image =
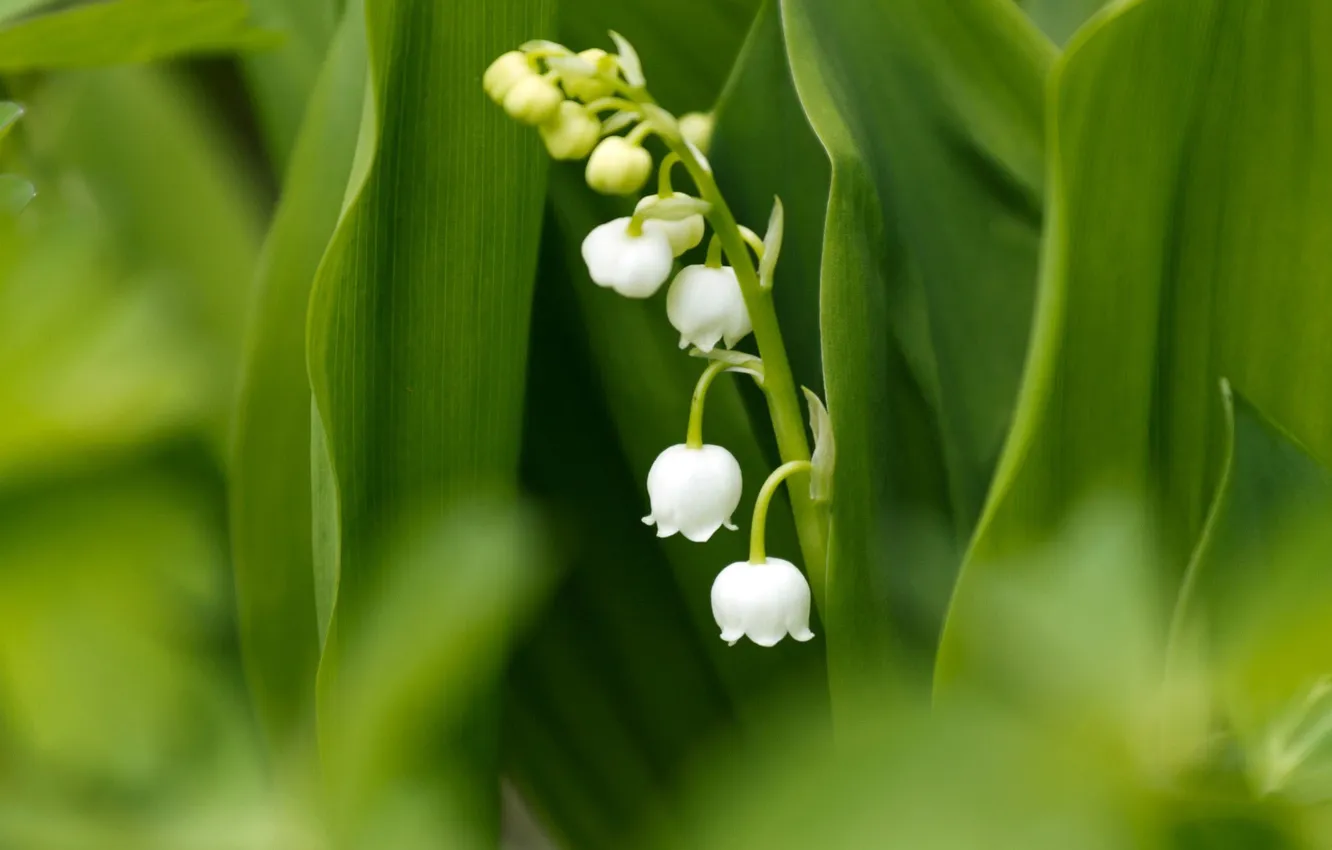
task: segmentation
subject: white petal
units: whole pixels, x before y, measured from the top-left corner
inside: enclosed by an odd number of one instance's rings
[[[673,262],[669,241],[657,222],[645,222],[641,234],[635,237],[628,232],[630,218],[624,217],[603,224],[593,229],[582,242],[582,255],[592,280],[600,286],[611,288],[627,297],[648,298],[657,291],[669,275]]]
[[[677,444],[660,453],[649,472],[647,485],[653,518],[658,522],[658,534],[680,531],[689,539],[696,542],[705,542],[724,524],[728,523],[739,503],[743,484],[739,464],[731,453],[722,447],[705,445],[696,449]]]
[[[678,256],[700,244],[705,233],[706,225],[702,215],[693,215],[678,221],[655,220],[662,225],[670,241],[674,255]],[[649,195],[640,200],[636,207],[636,212],[656,201],[657,195]],[[684,193],[674,192],[673,198],[686,198],[691,197]]]
[[[709,351],[725,337],[729,346],[753,330],[734,269],[730,267],[711,268],[704,265],[693,265],[682,269],[671,283],[667,298],[667,315],[671,323],[681,335],[704,351]]]

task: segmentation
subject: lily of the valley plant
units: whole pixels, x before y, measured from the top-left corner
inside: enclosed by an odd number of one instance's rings
[[[583,239],[582,255],[592,282],[630,298],[651,299],[670,279],[678,258],[701,245],[710,225],[712,233],[703,263],[688,265],[676,272],[666,295],[666,318],[680,335],[680,346],[710,360],[693,393],[685,441],[662,450],[646,478],[651,512],[643,519],[661,538],[677,534],[702,544],[723,527],[731,530],[743,487],[740,465],[728,449],[703,442],[703,415],[708,388],[719,373],[736,370],[751,375],[764,391],[783,464],[762,485],[755,504],[749,561],[732,564],[718,574],[711,592],[712,610],[723,639],[733,644],[746,635],[756,644],[770,647],[786,636],[809,641],[810,583],[791,561],[767,557],[765,547],[766,514],[777,487],[792,475],[825,479],[832,473],[830,445],[820,447],[816,470],[771,295],[774,271],[781,244],[784,211],[777,200],[764,238],[737,222],[716,183],[704,152],[711,126],[707,116],[692,114],[678,120],[651,98],[636,51],[623,37],[611,32],[617,53],[592,48],[578,53],[550,41],[532,41],[495,59],[483,77],[484,91],[514,119],[536,127],[553,159],[587,159],[586,184],[608,196],[640,193],[653,173],[654,157],[643,144],[654,135],[668,151],[657,166],[657,191],[640,199],[631,215],[598,225]],[[825,514],[810,488],[791,488],[791,501],[804,560],[811,575],[822,575],[827,535]],[[681,191],[673,184],[673,168],[682,165],[698,194]],[[759,356],[729,350],[753,333]],[[818,398],[805,391],[816,422],[825,418]],[[821,441],[832,441],[830,429],[815,430]]]

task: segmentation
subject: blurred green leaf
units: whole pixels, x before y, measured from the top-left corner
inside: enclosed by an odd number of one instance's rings
[[[173,302],[174,287],[156,275],[129,275],[116,263],[95,219],[71,209],[55,190],[38,201],[16,228],[0,228],[0,339],[0,445],[0,489],[104,463],[106,458],[202,427],[213,399],[208,378],[210,365],[189,334],[183,332]]]
[[[6,758],[0,773],[0,797],[69,785],[158,798],[196,769],[244,758],[247,750],[237,715],[225,716],[235,683],[224,666],[198,667],[195,662],[228,628],[221,541],[208,495],[185,477],[145,468],[116,466],[103,473],[35,489],[7,492],[0,501],[0,711],[6,719],[2,736]]]
[[[971,591],[976,577],[1050,533],[1071,505],[1102,489],[1147,495],[1165,538],[1173,578],[1200,534],[1215,482],[1222,431],[1214,387],[1222,376],[1320,461],[1332,459],[1332,362],[1325,317],[1332,277],[1332,208],[1325,202],[1332,185],[1332,94],[1321,85],[1332,40],[1332,9],[1319,2],[1229,4],[1205,0],[1146,0],[1120,4],[1079,34],[1056,66],[1051,91],[1050,211],[1034,340],[1014,427],[950,613],[938,674],[945,683],[971,673],[970,653],[991,636],[973,627],[980,602]]]
[[[90,200],[114,250],[110,259],[117,268],[152,277],[171,292],[157,307],[174,314],[174,330],[193,338],[189,346],[205,370],[196,391],[209,402],[210,434],[221,452],[232,407],[246,312],[261,235],[258,206],[251,185],[217,124],[194,93],[169,76],[152,69],[116,69],[54,76],[31,101],[24,137],[45,157],[72,165],[68,173],[31,174],[39,186],[71,185],[83,204]]]
[[[17,123],[24,113],[23,109],[19,104],[8,101],[0,101],[0,143],[4,140]]]
[[[339,23],[342,4],[336,0],[250,0],[254,24],[282,33],[283,41],[278,49],[247,53],[242,59],[242,68],[250,89],[256,113],[265,138],[269,157],[277,174],[285,174],[307,109],[312,108],[307,102],[312,94]],[[358,8],[360,3],[352,3],[350,8]]]
[[[1066,44],[1076,31],[1081,26],[1094,14],[1107,4],[1109,0],[1017,0],[1029,16],[1056,45]]]
[[[36,190],[30,181],[22,177],[11,174],[0,174],[0,213],[8,215],[15,215],[22,211],[35,196]]]
[[[1332,645],[1325,626],[1332,613],[1332,581],[1325,566],[1332,561],[1332,535],[1326,520],[1332,513],[1332,475],[1241,397],[1226,409],[1233,436],[1203,542],[1190,565],[1177,615],[1179,635],[1190,629],[1204,638],[1203,650],[1217,680],[1221,710],[1251,755],[1250,768],[1256,786],[1265,793],[1292,791],[1301,797],[1315,790],[1304,782],[1312,755],[1332,756],[1325,720],[1328,707],[1319,695],[1332,679]],[[1332,786],[1323,775],[1319,799],[1332,801]]]
[[[313,688],[320,634],[316,626],[311,528],[310,421],[311,398],[305,358],[306,313],[312,281],[338,219],[359,133],[366,73],[365,28],[359,4],[353,4],[332,46],[311,101],[259,267],[235,419],[230,484],[233,555],[241,636],[251,687],[272,742],[279,745],[313,721]]]
[[[0,0],[0,22],[26,14],[44,5],[49,5],[53,0]]]
[[[255,29],[248,24],[249,8],[245,0],[115,0],[84,5],[31,18],[0,28],[0,73],[16,73],[55,69],[152,62],[185,53],[231,51],[274,46],[276,34]]]
[[[485,798],[493,793],[486,780],[441,760],[435,743],[452,728],[470,719],[476,701],[486,701],[510,647],[550,579],[531,517],[502,505],[474,503],[424,527],[407,527],[386,542],[383,586],[377,589],[356,645],[347,645],[335,697],[320,720],[332,728],[328,739],[335,744],[324,754],[334,818],[340,829],[363,835],[401,827],[400,795],[431,774],[455,785],[445,795],[463,800],[456,808],[440,810],[438,793],[428,797],[438,834],[407,830],[413,846],[486,847],[477,837],[476,808],[465,803],[472,797],[481,798],[480,811],[486,811]],[[382,835],[366,847],[391,846]]]
[[[515,491],[522,421],[523,385],[545,166],[537,138],[488,101],[479,86],[480,73],[495,56],[550,26],[551,8],[542,0],[514,0],[482,6],[440,5],[429,0],[397,0],[366,5],[371,78],[374,82],[373,137],[366,140],[364,181],[342,215],[311,294],[308,345],[310,373],[334,478],[338,534],[336,555],[337,559],[336,630],[321,662],[320,715],[334,708],[338,667],[332,659],[357,646],[375,589],[388,580],[375,561],[389,526],[410,508],[431,520],[448,506],[489,490]],[[478,724],[469,736],[457,735],[440,747],[466,749],[475,759],[476,783],[493,777],[493,730]],[[316,517],[331,508],[315,504]]]

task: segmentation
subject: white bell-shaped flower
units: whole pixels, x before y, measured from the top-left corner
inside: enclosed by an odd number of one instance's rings
[[[597,192],[609,195],[630,195],[640,190],[646,182],[652,171],[652,157],[645,149],[621,136],[611,135],[602,140],[593,151],[588,160],[585,175],[588,185]]]
[[[667,537],[678,532],[691,541],[704,543],[722,526],[735,531],[730,518],[738,506],[742,491],[741,469],[735,457],[724,447],[706,444],[696,448],[679,443],[664,450],[654,462],[649,472],[647,483],[652,513],[643,520],[645,524],[656,525],[658,537]]]
[[[673,261],[669,240],[659,222],[650,220],[642,222],[641,232],[636,236],[630,232],[630,217],[622,217],[594,228],[582,242],[582,254],[592,280],[600,286],[610,288],[622,295],[632,298],[647,298],[655,294],[669,276]]]
[[[680,347],[685,348],[691,344],[708,353],[722,340],[729,349],[752,331],[752,324],[734,268],[727,266],[714,268],[703,265],[691,265],[681,270],[670,285],[667,298],[667,317],[680,335]]]
[[[671,242],[673,252],[677,257],[700,244],[705,233],[705,221],[702,214],[694,214],[680,220],[655,219],[661,223]],[[640,212],[658,201],[657,195],[649,195],[640,200],[634,212]],[[672,197],[680,199],[691,199],[686,193],[675,192]]]
[[[721,629],[721,638],[732,645],[745,636],[760,646],[771,647],[788,635],[798,641],[807,641],[815,636],[809,628],[810,589],[806,578],[794,564],[783,559],[767,558],[763,563],[739,562],[729,565],[715,579],[711,592],[711,603],[715,621]]]

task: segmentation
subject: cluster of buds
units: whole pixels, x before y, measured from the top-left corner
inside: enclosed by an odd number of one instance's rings
[[[561,160],[587,159],[585,179],[591,189],[606,195],[635,195],[646,186],[655,162],[643,143],[654,134],[672,151],[659,164],[657,191],[639,200],[632,214],[596,226],[583,240],[581,254],[592,282],[628,298],[651,299],[672,276],[678,258],[701,245],[717,210],[707,200],[672,188],[672,168],[683,163],[697,182],[711,171],[705,155],[712,127],[711,117],[696,113],[677,119],[650,98],[637,54],[625,39],[611,32],[617,53],[594,49],[576,53],[554,42],[534,41],[497,58],[485,73],[482,87],[514,119],[537,127],[551,157]],[[648,472],[647,487],[651,511],[644,520],[661,538],[679,534],[693,542],[707,542],[720,528],[737,529],[731,520],[743,490],[741,467],[728,449],[702,442],[702,409],[710,381],[724,370],[746,372],[763,384],[762,362],[756,357],[729,350],[753,331],[749,307],[735,267],[724,263],[721,240],[715,232],[703,263],[688,264],[675,273],[666,297],[666,317],[680,335],[680,346],[712,360],[695,389],[686,441],[663,450]],[[802,572],[789,562],[763,555],[763,528],[772,491],[784,476],[811,468],[807,461],[774,472],[757,499],[750,561],[730,565],[719,574],[712,590],[712,607],[723,639],[733,644],[744,635],[761,646],[771,646],[788,634],[798,641],[809,640],[810,588]],[[765,249],[770,253],[762,288],[769,288],[781,231],[779,203],[765,241],[725,216],[731,233],[739,233],[762,261]]]

